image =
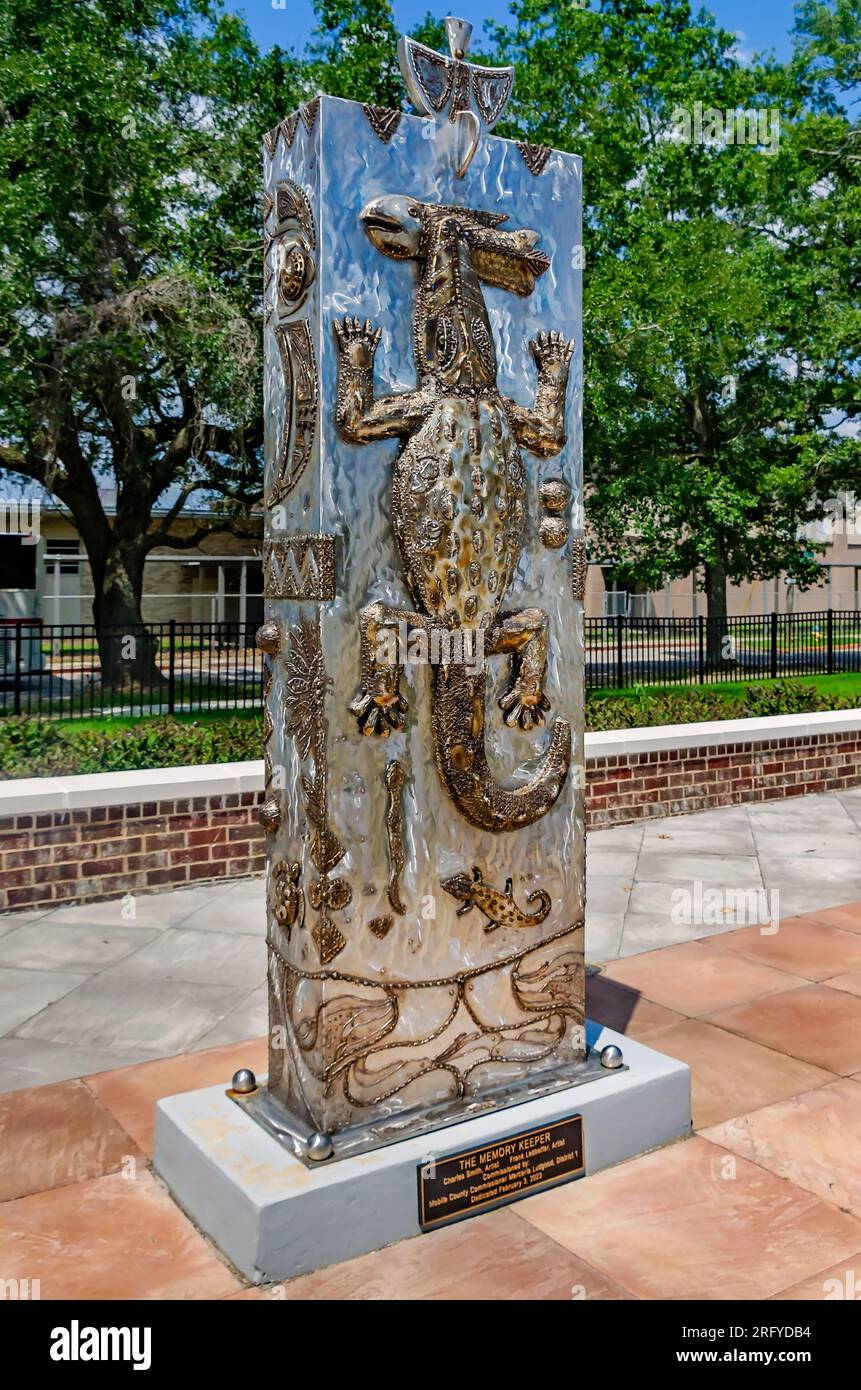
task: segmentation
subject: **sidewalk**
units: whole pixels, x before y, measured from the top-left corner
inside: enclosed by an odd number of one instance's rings
[[[595,1299],[854,1299],[861,1284],[861,900],[849,906],[783,922],[774,936],[751,927],[616,960],[586,982],[588,1014],[691,1064],[695,1137],[515,1204],[269,1289],[248,1288],[183,1215],[148,1169],[155,1102],[161,1096],[227,1081],[237,1064],[265,1069],[264,1038],[0,1096],[0,1266],[6,1279],[39,1279],[41,1298],[160,1298],[298,1300],[565,1300],[576,1304]]]
[[[0,1091],[17,1090],[167,1056],[259,1038],[266,1030],[264,884],[260,878],[136,898],[129,921],[120,900],[0,917]],[[779,890],[778,916],[786,918],[861,899],[861,790],[730,808],[594,832],[588,838],[587,959],[597,963],[734,930],[738,913],[729,908],[713,926],[672,921],[673,893],[683,889]]]

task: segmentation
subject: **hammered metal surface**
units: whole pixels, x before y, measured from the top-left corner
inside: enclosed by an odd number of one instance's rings
[[[278,503],[266,511],[266,542],[290,542],[303,534],[335,538],[335,595],[307,601],[268,597],[265,614],[284,633],[269,691],[271,785],[283,813],[270,841],[270,1090],[286,1107],[326,1134],[402,1118],[404,1135],[421,1126],[422,1111],[449,1101],[454,1108],[513,1086],[536,1095],[543,1074],[583,1058],[583,614],[572,593],[570,548],[549,550],[539,541],[541,481],[562,480],[571,493],[563,518],[581,513],[580,167],[577,158],[552,151],[536,179],[515,144],[485,134],[464,177],[458,179],[434,121],[404,116],[384,144],[360,104],[324,97],[265,155],[266,191],[273,200],[288,181],[304,192],[317,230],[317,263],[298,315],[287,316],[275,272],[268,278],[265,344],[267,474]],[[337,429],[338,345],[334,323],[350,317],[381,329],[373,380],[375,395],[417,390],[412,314],[420,275],[415,263],[381,257],[359,220],[370,200],[398,194],[429,204],[508,214],[510,230],[534,229],[549,266],[526,296],[483,285],[501,392],[525,409],[536,397],[536,366],[528,344],[549,332],[575,341],[566,398],[566,447],[544,460],[523,447],[522,542],[506,580],[505,611],[541,610],[546,617],[548,727],[508,726],[497,703],[511,686],[508,655],[490,656],[483,746],[495,782],[512,790],[527,785],[551,747],[554,719],[571,727],[571,767],[552,808],[532,823],[513,830],[480,830],[459,813],[443,784],[434,751],[434,684],[429,666],[407,662],[402,685],[408,708],[386,741],[363,736],[351,711],[362,676],[360,615],[371,605],[415,611],[392,523],[392,484],[403,441],[350,444]],[[295,394],[279,348],[292,340],[281,328],[306,320],[313,353],[293,365],[293,377],[314,363],[316,427],[299,422],[310,452],[285,494],[275,481],[293,455]],[[267,251],[273,273],[281,264],[277,229]]]

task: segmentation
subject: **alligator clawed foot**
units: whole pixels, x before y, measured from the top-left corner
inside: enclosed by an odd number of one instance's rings
[[[544,371],[552,375],[558,375],[563,369],[567,371],[573,352],[574,345],[573,340],[567,340],[558,332],[541,332],[529,345],[539,371]]]
[[[334,328],[340,351],[356,370],[367,370],[373,368],[374,356],[381,337],[381,329],[374,327],[369,319],[363,323],[358,318],[347,316],[342,320],[334,320]]]
[[[541,690],[532,690],[515,683],[509,691],[499,699],[499,706],[503,712],[504,723],[510,727],[518,726],[525,731],[544,726],[546,713],[551,709],[550,702]]]
[[[392,731],[396,731],[404,728],[404,715],[408,708],[407,701],[399,691],[375,693],[363,692],[351,702],[350,709],[357,719],[361,732],[366,736],[388,737]]]

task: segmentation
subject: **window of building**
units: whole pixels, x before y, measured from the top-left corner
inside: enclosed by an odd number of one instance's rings
[[[46,567],[53,571],[58,560],[60,561],[60,573],[64,575],[75,575],[79,573],[80,567],[80,549],[78,540],[48,539],[46,543],[45,552],[45,561]]]
[[[36,590],[36,545],[24,544],[20,535],[0,535],[0,589],[21,590]]]

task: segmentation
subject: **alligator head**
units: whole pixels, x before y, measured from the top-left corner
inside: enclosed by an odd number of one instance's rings
[[[427,261],[441,249],[461,245],[467,248],[473,269],[483,283],[524,296],[532,292],[536,279],[549,268],[549,257],[535,249],[540,235],[532,229],[501,230],[502,224],[508,221],[508,215],[450,206],[422,203],[405,195],[386,195],[369,201],[359,217],[371,242],[382,253],[394,259]]]
[[[419,263],[421,279],[415,302],[414,337],[417,363],[421,371],[433,375],[442,386],[496,386],[497,363],[490,325],[481,285],[488,285],[526,297],[533,292],[536,279],[549,268],[549,258],[537,248],[538,232],[528,229],[504,230],[508,215],[419,202],[405,195],[386,195],[370,201],[361,212],[361,223],[375,248],[392,259]]]

